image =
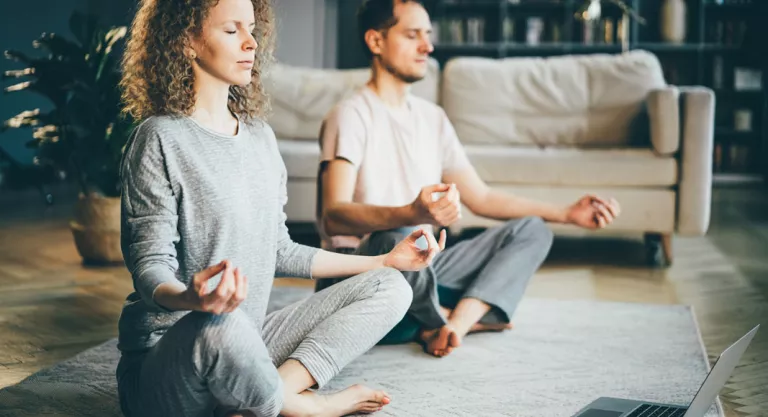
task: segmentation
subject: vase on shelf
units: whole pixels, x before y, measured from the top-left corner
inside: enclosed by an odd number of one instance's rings
[[[684,43],[686,34],[686,13],[687,13],[685,0],[664,0],[661,10],[660,16],[661,20],[660,24],[661,32],[661,37],[664,41],[672,43]]]

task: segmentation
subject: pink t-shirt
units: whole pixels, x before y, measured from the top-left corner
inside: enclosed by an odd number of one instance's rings
[[[409,94],[406,99],[406,106],[401,113],[391,109],[369,88],[364,86],[352,96],[339,103],[326,118],[320,132],[321,159],[326,162],[340,157],[347,160],[357,168],[357,180],[353,196],[353,202],[382,206],[402,206],[412,202],[424,186],[440,183],[444,173],[469,167],[469,161],[451,123],[442,108],[422,98]],[[332,247],[356,247],[359,243],[359,237],[334,237],[325,241]]]

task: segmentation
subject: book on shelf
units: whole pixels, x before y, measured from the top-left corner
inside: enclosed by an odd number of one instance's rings
[[[712,168],[713,172],[723,172],[722,160],[723,148],[722,143],[715,143],[713,155],[713,166]]]
[[[598,21],[592,22],[582,22],[582,43],[590,45],[595,44],[615,44],[617,37],[617,23],[612,17],[607,17]]]
[[[516,5],[523,4],[560,4],[564,2],[564,0],[506,0],[507,3]],[[469,0],[470,2],[473,0]]]
[[[485,19],[482,17],[473,17],[465,18],[452,17],[448,18],[440,18],[437,22],[433,22],[433,31],[432,38],[433,42],[438,43],[478,45],[485,42]]]
[[[726,46],[742,46],[747,30],[747,24],[745,18],[736,19],[730,18],[732,19],[719,19],[712,25],[710,25],[708,30],[710,41],[713,43]]]
[[[746,173],[751,171],[750,156],[750,152],[751,150],[749,146],[740,144],[730,144],[729,154],[729,171],[736,172]]]
[[[467,33],[467,43],[476,45],[484,42],[484,29],[485,23],[483,17],[474,17],[466,19]]]
[[[713,172],[749,173],[753,171],[752,160],[754,153],[753,149],[748,145],[724,142],[717,142],[714,147],[713,156]]]
[[[503,42],[515,42],[515,21],[512,17],[506,16],[502,24],[502,34],[501,38]]]
[[[710,0],[708,1],[712,4],[719,5],[749,5],[757,2],[758,1],[765,1],[763,0]]]
[[[524,4],[549,4],[553,3],[558,4],[563,4],[565,0],[498,0],[497,4],[501,4],[504,2],[515,5]],[[479,2],[476,0],[441,0],[443,5],[475,5]],[[490,1],[486,1],[485,4],[488,5],[492,5],[495,3]]]

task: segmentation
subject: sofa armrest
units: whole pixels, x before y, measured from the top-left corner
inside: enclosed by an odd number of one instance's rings
[[[650,132],[652,148],[658,154],[664,156],[673,155],[679,150],[680,144],[680,130],[679,89],[674,86],[667,86],[650,91],[646,100],[650,125]]]
[[[678,188],[677,232],[682,235],[695,236],[704,235],[709,227],[710,217],[712,179],[712,162],[714,135],[714,120],[715,98],[713,91],[705,87],[680,87],[680,92],[683,124],[680,163],[680,178]]]

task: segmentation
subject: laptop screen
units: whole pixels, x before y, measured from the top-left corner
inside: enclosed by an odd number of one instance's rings
[[[704,416],[711,406],[720,391],[726,383],[758,329],[758,325],[736,342],[729,347],[720,355],[685,413],[684,417],[700,417]]]

